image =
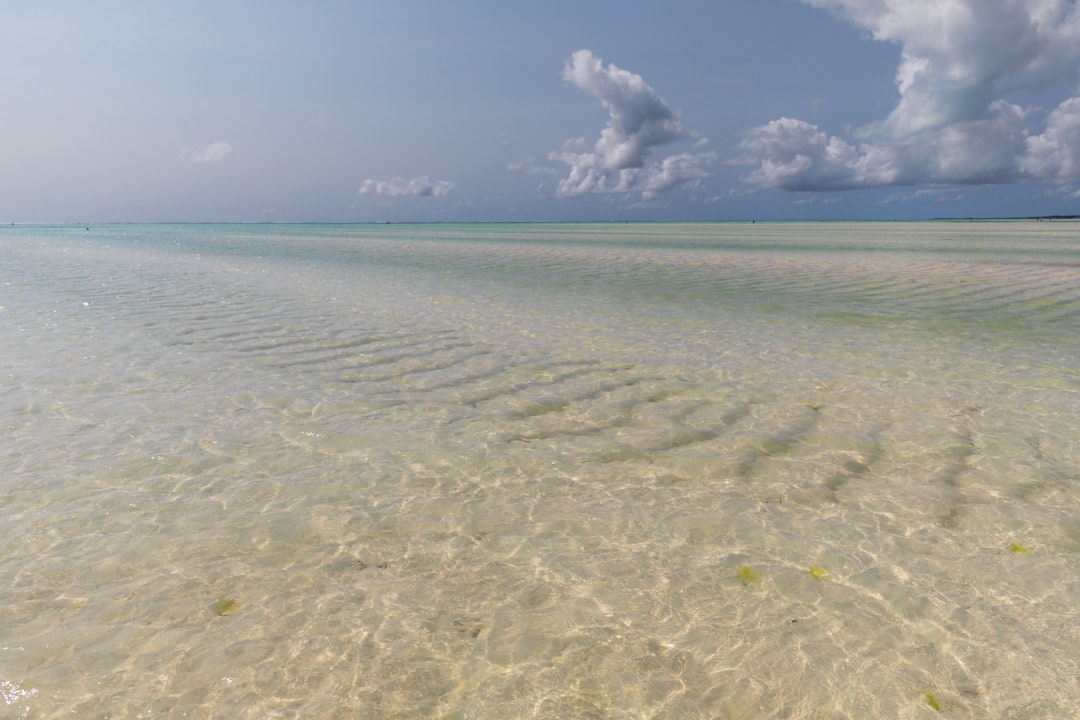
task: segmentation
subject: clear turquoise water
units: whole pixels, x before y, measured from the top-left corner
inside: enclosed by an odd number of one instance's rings
[[[742,718],[1073,717],[1080,692],[1080,223],[770,224],[0,227],[0,518],[0,717]]]

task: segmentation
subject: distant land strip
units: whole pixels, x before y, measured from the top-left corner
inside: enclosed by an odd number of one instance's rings
[[[1080,220],[1080,215],[1074,214],[1072,215],[1050,215],[1028,216],[985,217],[970,216],[968,217],[943,217],[931,218],[935,221],[1013,221],[1023,220],[1046,221],[1069,220]]]

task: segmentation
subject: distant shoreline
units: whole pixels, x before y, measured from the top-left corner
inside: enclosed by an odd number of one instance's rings
[[[1041,221],[1080,220],[1080,215],[1040,215],[1038,216],[991,217],[949,217],[931,218],[930,221],[1021,221],[1025,220],[1030,221]]]
[[[664,220],[452,220],[344,221],[299,220],[289,221],[249,221],[237,220],[215,221],[120,221],[95,223],[55,222],[12,222],[8,224],[0,224],[0,228],[31,227],[84,227],[88,230],[92,227],[120,226],[187,225],[237,225],[260,226],[320,225],[327,226],[372,225],[461,225],[473,224],[494,225],[518,225],[647,224],[748,224],[789,223],[911,223],[934,222],[1013,222],[1030,221],[1043,222],[1066,221],[1080,221],[1080,214],[1052,214],[1050,215],[985,217],[971,216],[961,216],[906,219],[891,218],[865,219],[835,218],[801,219],[760,219]]]

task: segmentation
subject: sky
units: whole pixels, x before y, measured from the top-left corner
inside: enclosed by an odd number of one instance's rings
[[[249,0],[3,0],[0,20],[0,222],[301,222],[906,219],[1080,214],[1080,9],[1076,0],[521,0]]]

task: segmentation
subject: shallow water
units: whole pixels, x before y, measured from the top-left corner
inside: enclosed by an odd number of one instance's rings
[[[20,718],[415,718],[1067,718],[1080,698],[1080,223],[761,224],[17,227],[0,229],[0,416],[6,429],[0,445],[0,716]]]

